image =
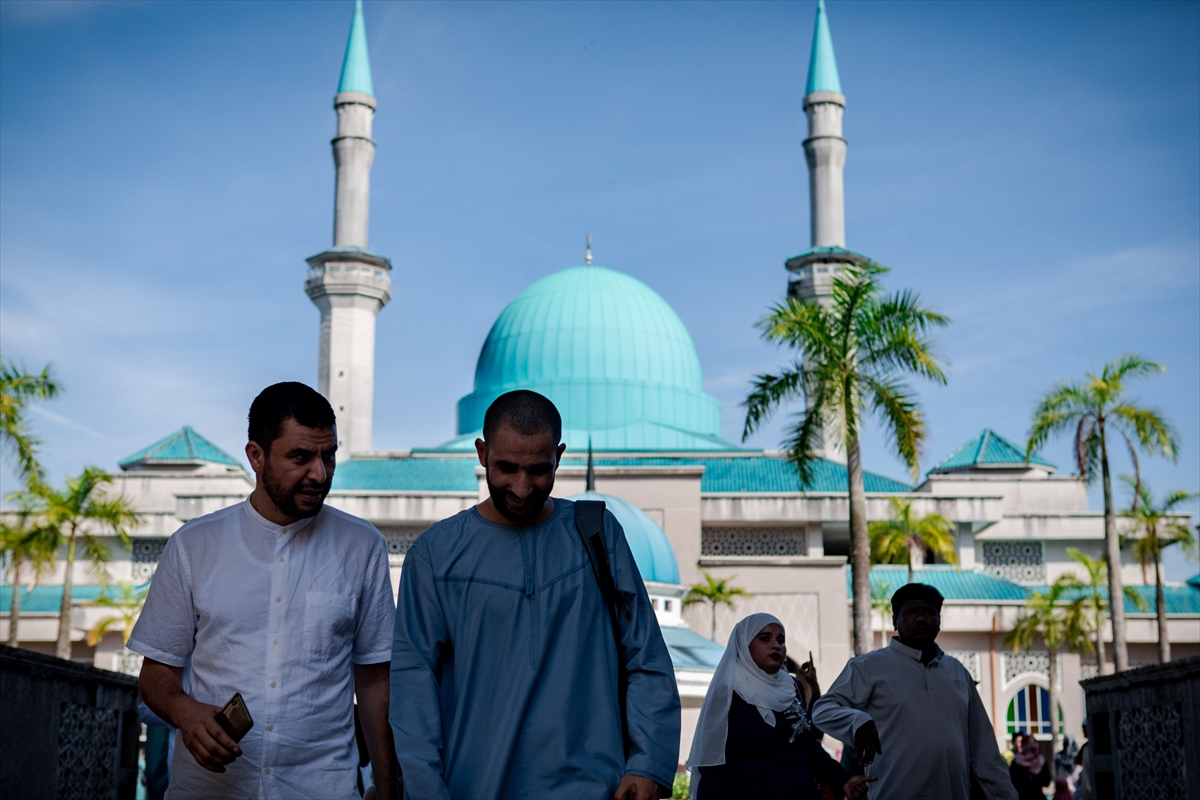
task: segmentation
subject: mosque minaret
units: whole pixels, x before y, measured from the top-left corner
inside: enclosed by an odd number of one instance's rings
[[[333,247],[306,260],[310,268],[305,284],[306,292],[320,311],[318,390],[331,402],[338,417],[339,457],[371,451],[376,316],[391,298],[390,260],[368,250],[369,184],[375,146],[371,133],[375,104],[361,0],[357,0],[334,106],[338,119],[337,134],[332,143],[336,174]]]
[[[803,144],[809,173],[811,248],[787,260],[786,266],[789,271],[789,295],[804,299],[828,297],[836,267],[847,262],[861,263],[865,257],[846,249],[844,186],[844,170],[847,147],[842,128],[846,97],[842,92],[824,0],[818,4],[805,96],[803,106],[807,117],[808,135]]]

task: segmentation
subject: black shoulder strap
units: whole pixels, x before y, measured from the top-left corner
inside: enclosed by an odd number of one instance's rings
[[[576,501],[574,505],[576,527],[590,562],[592,570],[608,612],[616,647],[618,667],[618,697],[621,719],[621,725],[626,758],[629,752],[626,704],[627,680],[624,664],[624,653],[618,620],[618,607],[624,608],[625,604],[616,587],[607,556],[607,549],[604,537],[604,516],[606,508],[604,501]]]

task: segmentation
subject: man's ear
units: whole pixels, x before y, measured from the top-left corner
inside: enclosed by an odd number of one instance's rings
[[[245,452],[255,474],[261,474],[266,460],[267,455],[263,448],[257,442],[249,441],[246,446]]]
[[[487,443],[482,439],[477,438],[475,441],[475,446],[479,462],[486,470],[488,466],[487,459]]]
[[[555,459],[556,468],[560,463],[563,455],[567,446],[565,442],[558,444],[556,451],[556,461]]]

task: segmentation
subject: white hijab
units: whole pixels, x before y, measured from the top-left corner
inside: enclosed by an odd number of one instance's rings
[[[734,691],[747,703],[756,707],[769,726],[775,726],[775,711],[784,711],[797,700],[796,684],[782,666],[773,676],[764,671],[754,663],[749,650],[749,643],[769,624],[783,625],[774,615],[759,613],[750,615],[736,624],[730,635],[727,647],[710,683],[701,711],[686,768],[694,773],[700,767],[724,764],[730,706]],[[692,785],[698,784],[698,777],[693,774]]]

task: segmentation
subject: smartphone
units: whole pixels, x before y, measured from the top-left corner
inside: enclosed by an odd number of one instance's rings
[[[811,651],[812,650],[808,651],[808,659],[809,663],[814,663],[813,660],[813,656]]]
[[[239,692],[236,692],[216,716],[216,721],[222,728],[235,742],[239,742],[252,728],[254,723]]]

